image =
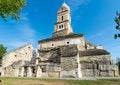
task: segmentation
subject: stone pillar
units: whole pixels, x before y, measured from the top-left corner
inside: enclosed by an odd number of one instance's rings
[[[24,67],[22,67],[21,72],[21,77],[24,77]]]
[[[14,73],[15,77],[18,77],[19,73],[19,69],[17,68],[15,68]]]
[[[36,77],[41,77],[42,75],[42,71],[40,67],[41,66],[37,66],[37,70]]]
[[[32,73],[30,65],[27,69],[28,69],[27,72],[27,77],[32,77]]]
[[[77,71],[77,77],[80,78],[82,77],[81,66],[79,57],[79,53],[78,52],[77,57],[78,68]]]
[[[60,71],[60,75],[59,75],[61,79],[62,77],[62,71]]]
[[[5,71],[5,68],[2,68],[1,76],[3,77],[5,74],[4,75]]]
[[[78,73],[77,71],[78,78],[81,78],[82,76],[80,63],[78,63]]]
[[[37,57],[36,61],[36,65],[38,65],[38,61],[39,61]]]

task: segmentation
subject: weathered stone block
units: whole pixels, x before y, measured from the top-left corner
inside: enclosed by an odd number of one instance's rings
[[[101,77],[106,77],[107,76],[107,72],[105,71],[101,71],[100,74]]]
[[[94,76],[94,72],[93,69],[86,69],[82,70],[82,75],[85,77],[93,77]]]
[[[119,71],[115,71],[115,77],[119,77],[120,75],[119,76]]]
[[[59,77],[60,77],[60,72],[48,72],[48,77],[56,77],[54,78]]]
[[[109,71],[106,72],[106,76],[109,77],[114,77],[114,71],[109,70]]]
[[[68,78],[73,78],[77,77],[76,71],[72,70],[70,71],[61,71],[60,73],[61,77]]]
[[[72,57],[76,56],[78,52],[77,45],[66,45],[68,46],[64,46],[60,48],[61,57]]]

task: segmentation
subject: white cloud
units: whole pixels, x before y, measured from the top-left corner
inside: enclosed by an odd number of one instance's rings
[[[26,25],[21,25],[17,27],[18,29],[24,37],[29,38],[33,38],[35,35],[35,30],[31,28],[29,24],[24,24]]]
[[[70,5],[71,9],[72,12],[77,11],[75,10],[79,9],[80,6],[84,4],[86,4],[91,0],[67,0],[67,3]]]
[[[27,42],[19,41],[14,41],[12,42],[6,43],[6,44],[15,48],[22,46],[26,44],[27,44]]]

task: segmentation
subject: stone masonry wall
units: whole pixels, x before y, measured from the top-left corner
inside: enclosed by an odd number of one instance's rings
[[[33,57],[34,56],[33,53],[34,55],[34,50],[31,44],[29,44],[24,46],[23,46],[17,49],[7,53],[3,56],[2,66],[3,68],[3,75],[1,76],[12,77],[17,77],[21,75],[19,75],[20,69],[21,69],[23,65],[28,65]]]
[[[86,56],[80,57],[80,60],[82,72],[83,78],[85,75],[85,77],[89,76],[93,77],[91,76],[102,77],[112,77],[117,76],[118,67],[113,63],[111,62],[110,55],[98,55],[94,56]]]
[[[41,43],[40,43],[38,47],[40,51],[41,50],[45,50],[53,48],[60,46],[69,45],[78,44],[84,46],[85,43],[82,37],[80,38],[69,38],[64,40],[58,41],[52,41]]]
[[[3,56],[3,59],[2,63],[3,67],[6,67],[11,65],[15,62],[21,60],[26,62],[26,63],[30,61],[33,56],[34,49],[33,48],[31,44],[27,44],[29,45],[26,45],[15,50],[7,53]]]

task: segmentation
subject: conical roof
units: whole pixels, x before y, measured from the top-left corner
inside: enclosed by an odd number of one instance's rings
[[[67,9],[69,11],[70,11],[70,7],[64,2],[60,8],[58,12],[58,13],[61,12],[61,8],[63,7]]]
[[[62,7],[66,7],[70,12],[70,7],[64,2],[62,5]]]

